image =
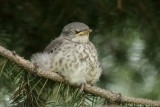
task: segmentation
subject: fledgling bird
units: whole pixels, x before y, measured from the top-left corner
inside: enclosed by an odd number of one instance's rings
[[[64,27],[59,37],[52,41],[51,42],[45,49],[42,53],[38,53],[33,55],[31,58],[31,62],[33,62],[36,66],[40,67],[45,70],[59,73],[60,74],[69,82],[72,84],[82,84],[84,83],[93,84],[98,81],[102,71],[100,64],[98,60],[98,57],[96,49],[92,42],[89,39],[89,34],[92,30],[85,24],[80,22],[72,22]]]

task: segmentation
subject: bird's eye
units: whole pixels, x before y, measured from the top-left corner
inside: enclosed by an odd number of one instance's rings
[[[80,31],[75,30],[76,35],[77,34],[81,32]]]

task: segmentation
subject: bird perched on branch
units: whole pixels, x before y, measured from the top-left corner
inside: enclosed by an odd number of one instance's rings
[[[74,22],[65,26],[62,31],[59,37],[52,41],[51,42],[42,53],[39,53],[35,54],[31,57],[31,61],[37,66],[40,67],[45,70],[59,73],[60,74],[69,82],[72,84],[84,84],[82,83],[94,84],[99,78],[101,74],[102,70],[99,63],[96,49],[92,42],[89,39],[89,33],[92,31],[86,24],[78,22]]]

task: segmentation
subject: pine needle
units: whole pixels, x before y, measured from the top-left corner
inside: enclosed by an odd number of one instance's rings
[[[0,74],[1,75],[2,75],[4,68],[5,67],[7,62],[9,61],[7,60],[6,59],[1,69]]]
[[[39,97],[42,92],[48,81],[48,79],[46,79],[46,80],[39,93],[38,94],[38,98],[36,99],[39,99]]]

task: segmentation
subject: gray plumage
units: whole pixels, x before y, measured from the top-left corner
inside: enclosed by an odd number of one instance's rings
[[[97,52],[95,47],[89,39],[89,34],[91,31],[87,25],[83,23],[78,22],[74,22],[65,26],[62,31],[61,35],[50,43],[41,54],[35,54],[31,59],[31,61],[41,68],[45,68],[45,70],[46,70],[59,73],[63,76],[64,76],[67,81],[73,84],[78,84],[87,83],[92,84],[99,80],[102,70],[99,63],[98,58]],[[45,58],[47,59],[43,58],[43,54]],[[45,56],[48,55],[47,57]]]

